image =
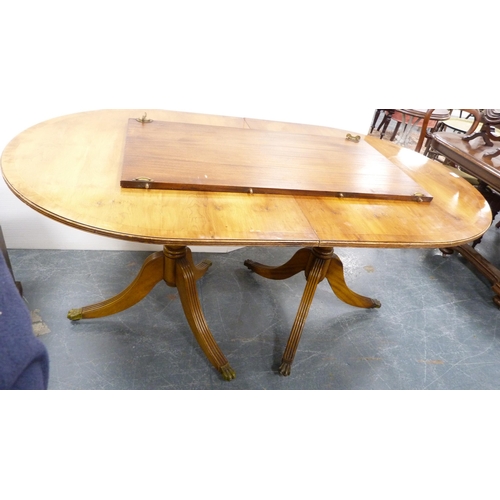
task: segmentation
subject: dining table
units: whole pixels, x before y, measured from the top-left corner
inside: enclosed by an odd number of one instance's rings
[[[204,316],[196,284],[207,273],[212,263],[205,259],[196,264],[190,247],[199,245],[217,247],[254,246],[256,257],[241,264],[264,279],[283,280],[303,272],[304,290],[279,369],[280,375],[289,375],[317,285],[325,279],[337,298],[357,308],[379,308],[379,300],[356,293],[346,283],[342,260],[335,254],[334,247],[385,248],[436,248],[461,246],[480,237],[491,225],[491,209],[481,194],[472,186],[437,162],[397,144],[351,131],[326,126],[155,109],[106,109],[62,115],[34,125],[13,138],[2,152],[1,165],[4,182],[20,200],[39,213],[65,225],[102,236],[163,246],[150,254],[131,285],[106,300],[70,309],[67,316],[72,322],[116,314],[138,303],[161,281],[177,289],[187,321],[202,351],[224,380],[234,379],[236,372],[220,348]],[[299,247],[291,259],[274,267],[258,261],[259,246]]]

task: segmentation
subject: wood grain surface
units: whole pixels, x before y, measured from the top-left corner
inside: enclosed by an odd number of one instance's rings
[[[318,136],[343,141],[347,132],[326,127],[229,117],[156,110],[99,110],[55,118],[31,127],[17,136],[6,146],[1,159],[3,176],[10,189],[25,203],[46,216],[78,229],[121,239],[159,244],[182,245],[231,245],[434,247],[454,246],[474,240],[487,230],[491,222],[491,212],[483,197],[467,182],[453,175],[440,164],[412,151],[372,137],[362,137],[359,144],[352,143],[352,150],[361,145],[367,151],[376,151],[434,197],[430,203],[399,200],[376,200],[322,196],[197,191],[193,190],[143,189],[122,188],[120,184],[129,119],[140,117],[147,111],[148,118],[158,121],[246,129],[255,131]]]
[[[364,142],[355,143],[338,137],[204,125],[157,121],[142,123],[129,118],[121,181],[121,187],[169,189],[274,194],[292,194],[380,199],[395,199],[419,201],[430,201],[432,196],[381,154]]]

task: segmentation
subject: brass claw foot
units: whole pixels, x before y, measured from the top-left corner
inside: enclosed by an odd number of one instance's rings
[[[75,309],[71,309],[67,314],[67,318],[71,320],[72,321],[77,321],[82,319],[83,317],[83,312],[82,308],[77,308]]]
[[[279,374],[283,376],[289,376],[291,372],[291,364],[290,362],[282,361],[282,362],[279,368]]]
[[[225,366],[220,367],[220,373],[221,373],[224,380],[228,381],[232,380],[236,377],[236,373],[229,364],[223,365]]]

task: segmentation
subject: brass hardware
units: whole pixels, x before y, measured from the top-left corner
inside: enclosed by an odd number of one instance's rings
[[[354,136],[349,133],[346,136],[346,140],[348,140],[357,143],[360,141],[361,137],[358,135]]]
[[[83,317],[83,312],[82,308],[77,308],[79,309],[72,309],[68,312],[67,317],[69,319],[72,321],[77,321],[82,319]]]
[[[253,190],[251,187],[249,190],[249,194],[253,194]]]
[[[417,193],[419,192],[415,193],[414,192],[413,196],[417,202],[422,202],[423,200],[423,196],[425,196],[421,193]]]
[[[221,366],[219,370],[224,380],[229,381],[235,378],[236,377],[236,373],[235,372],[229,364],[230,363],[224,364],[226,365]]]
[[[146,119],[147,115],[146,111],[142,117],[143,118],[136,118],[136,122],[137,121],[141,123],[149,123],[153,121],[152,119]]]
[[[150,186],[149,182],[153,182],[153,179],[148,177],[138,177],[134,179],[134,181],[143,182],[144,184],[144,188],[149,190]]]

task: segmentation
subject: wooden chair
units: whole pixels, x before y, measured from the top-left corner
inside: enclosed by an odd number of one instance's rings
[[[379,117],[383,112],[383,117],[378,126],[377,131],[381,131],[380,138],[383,138],[391,121],[396,123],[389,141],[394,141],[402,125],[404,125],[402,135],[408,134],[415,127],[419,127],[418,122],[424,119],[427,109],[377,109],[371,126],[370,133],[372,133]],[[434,131],[443,120],[449,117],[448,110],[433,110],[434,114],[426,123],[426,127]]]
[[[370,134],[372,133],[376,125],[380,115],[382,114],[382,119],[377,127],[377,131],[380,132],[380,138],[381,140],[384,136],[391,121],[393,115],[396,110],[392,109],[377,109],[375,113],[373,121],[370,130]],[[400,126],[400,122],[398,122],[391,138],[392,141],[395,136]]]
[[[458,167],[454,162],[447,158],[443,162],[446,166],[452,169],[459,175],[472,184],[477,188],[489,203],[494,218],[500,209],[500,205],[499,198],[495,190],[484,182],[465,172]],[[477,109],[460,109],[461,112],[467,112],[469,116],[474,120],[467,119],[465,124],[457,124],[455,120],[464,120],[462,117],[454,118],[455,122],[451,124],[454,131],[463,134],[463,140],[469,140],[483,134],[475,134],[474,132],[482,122],[485,123],[483,117],[484,113]],[[439,159],[432,153],[431,146],[431,134],[426,130],[426,125],[433,110],[428,110],[422,126],[422,130],[417,144],[416,151],[420,152],[425,141],[427,141],[424,154],[435,159]],[[481,242],[482,236],[472,243],[472,248]],[[441,249],[445,254],[452,253],[453,250],[447,249]],[[450,114],[455,110],[450,109]],[[500,227],[498,223],[496,227]]]
[[[430,147],[432,134],[444,131],[450,129],[454,132],[465,135],[473,133],[480,123],[481,117],[481,112],[477,109],[448,109],[451,115],[450,119],[444,121],[433,131],[429,131],[426,124],[433,110],[428,110],[423,122],[421,131],[415,151],[420,152],[425,142],[425,149],[423,154],[431,158],[441,162],[445,165],[455,170],[456,173],[475,186],[479,185],[478,179],[461,170],[449,158],[441,158],[439,153],[433,152]],[[459,111],[459,116],[453,115],[453,111]],[[462,118],[463,112],[467,113],[467,118]]]
[[[382,118],[377,128],[377,131],[380,132],[380,139],[383,139],[391,121],[395,120],[395,126],[390,137],[390,141],[392,141],[396,138],[402,123],[403,123],[403,119],[402,114],[395,109],[377,109],[375,113],[371,128],[369,133],[371,134],[375,126],[380,115],[382,114]]]
[[[430,134],[434,132],[428,130],[430,119],[431,116],[435,110],[433,109],[429,109],[426,114],[423,120],[420,134],[415,150],[418,152],[420,152],[425,141],[426,143],[426,149],[424,154],[428,155],[431,135]],[[468,113],[474,118],[473,121],[468,120],[471,124],[469,128],[465,133],[467,135],[471,134],[474,132],[481,121],[481,112],[477,109],[461,109],[460,111],[464,111]],[[455,110],[449,109],[450,114]],[[446,124],[445,120],[442,124]]]
[[[494,146],[492,141],[500,141],[500,136],[495,134],[496,131],[495,126],[500,124],[500,110],[494,109],[487,109],[482,111],[481,116],[482,126],[479,132],[473,133],[468,133],[464,139],[468,141],[472,140],[477,137],[481,137],[483,140],[486,146],[490,147]],[[500,147],[497,150],[484,154],[488,156],[493,157],[500,155]]]

